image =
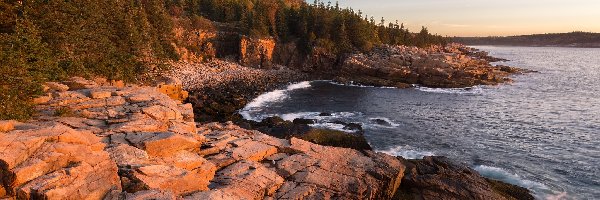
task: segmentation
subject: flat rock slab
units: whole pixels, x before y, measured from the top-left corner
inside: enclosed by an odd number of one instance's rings
[[[21,131],[12,131],[0,136],[0,149],[1,177],[6,195],[16,196],[20,199],[40,198],[47,199],[101,199],[110,191],[114,189],[120,189],[121,185],[118,177],[116,164],[112,161],[107,153],[103,151],[105,145],[100,142],[100,138],[89,132],[80,132],[60,124],[55,124],[44,128]]]
[[[205,179],[205,177],[193,172],[183,169],[171,166],[159,165],[151,165],[137,168],[133,175],[136,179],[140,180],[147,188],[157,190],[167,191],[177,195],[198,191],[208,190],[208,184],[210,180]]]
[[[272,196],[277,190],[284,183],[284,179],[275,172],[267,168],[262,164],[252,161],[240,161],[218,172],[211,186],[214,190],[222,191],[227,196],[235,197],[238,199],[261,199],[266,196]]]

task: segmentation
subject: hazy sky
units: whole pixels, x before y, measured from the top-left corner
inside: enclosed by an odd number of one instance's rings
[[[422,25],[428,27],[431,32],[446,36],[483,36],[494,35],[499,36],[538,33],[550,33],[580,31],[600,32],[600,0],[339,0],[341,7],[351,7],[355,10],[361,10],[370,16],[375,16],[376,21],[380,22],[381,17],[385,17],[388,22],[398,20],[405,23],[412,32],[419,31]],[[314,0],[307,0],[310,4]]]

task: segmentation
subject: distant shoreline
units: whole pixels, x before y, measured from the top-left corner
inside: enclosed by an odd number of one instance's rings
[[[600,33],[576,32],[572,32],[570,33],[560,33],[544,34],[526,35],[514,36],[496,37],[492,36],[488,37],[452,37],[452,41],[468,45],[491,45],[512,46],[535,47],[561,47],[584,48],[600,48]]]
[[[491,46],[510,47],[551,47],[570,48],[591,48],[595,49],[596,48],[600,48],[600,45],[596,46],[574,46],[556,45],[520,45],[502,44],[465,44],[463,45],[476,47],[479,46]]]

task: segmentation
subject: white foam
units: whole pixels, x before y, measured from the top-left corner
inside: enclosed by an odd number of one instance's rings
[[[401,125],[394,122],[390,119],[385,117],[377,117],[375,118],[369,118],[369,120],[373,126],[383,128],[393,128],[398,127]],[[376,123],[371,122],[374,120],[382,120],[386,122],[386,123],[390,125],[390,126],[381,125]]]
[[[326,81],[328,82],[335,85],[345,86],[352,87],[370,88],[377,88],[394,89],[399,89],[395,87],[384,86],[380,87],[364,85],[356,84],[353,82],[352,81],[348,84],[343,84],[338,82],[332,81]]]
[[[362,116],[363,114],[359,112],[334,112],[336,113],[331,113],[332,116],[321,116],[319,117],[326,118],[351,118],[359,116]]]
[[[511,173],[506,170],[501,168],[483,165],[479,165],[474,167],[475,170],[479,172],[482,176],[493,179],[520,186],[531,190],[538,199],[561,199],[566,198],[567,194],[563,192],[557,192],[553,191],[547,186],[541,183],[525,179],[516,174]]]
[[[288,121],[292,121],[295,119],[301,118],[304,119],[313,119],[317,117],[321,113],[317,112],[300,112],[296,113],[292,113],[282,114],[280,117],[284,120]]]
[[[261,95],[256,98],[251,102],[246,105],[244,110],[247,110],[247,108],[253,108],[262,107],[266,104],[272,102],[280,101],[284,99],[286,96],[285,92],[287,91],[285,90],[275,90]]]
[[[348,132],[352,132],[352,131],[344,129],[345,125],[333,123],[315,123],[310,125],[311,127],[327,129],[335,130],[339,131]]]
[[[424,87],[416,85],[413,85],[415,89],[420,91],[432,93],[453,94],[480,94],[482,93],[484,88],[482,86],[478,86],[462,88],[434,88]]]
[[[286,90],[288,91],[293,90],[307,88],[311,87],[311,83],[308,81],[303,81],[305,82],[301,82],[289,85]]]
[[[280,117],[285,120],[290,121],[294,121],[292,120],[300,118],[305,119],[326,120],[339,119],[350,119],[362,115],[362,113],[358,112],[338,112],[330,113],[330,116],[320,116],[321,112],[298,112],[296,113],[291,113],[281,114]]]
[[[265,93],[259,96],[246,105],[243,109],[238,112],[246,119],[250,120],[259,121],[260,119],[256,117],[252,117],[252,112],[259,112],[261,107],[268,105],[270,103],[282,101],[288,97],[288,92],[295,90],[307,88],[311,87],[311,82],[307,81],[297,83],[288,85],[285,89],[280,89]]]
[[[433,156],[436,154],[432,153],[434,152],[417,150],[410,146],[406,145],[407,146],[398,146],[385,150],[378,150],[377,152],[385,153],[394,156],[400,156],[406,159],[421,159],[426,156]]]

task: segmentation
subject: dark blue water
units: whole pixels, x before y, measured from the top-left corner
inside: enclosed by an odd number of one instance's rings
[[[479,47],[495,56],[513,60],[502,64],[535,70],[541,72],[515,76],[515,83],[509,85],[476,87],[471,89],[435,89],[425,88],[409,89],[375,88],[336,85],[326,81],[306,82],[292,85],[287,88],[262,95],[246,107],[242,113],[246,118],[258,120],[267,116],[278,115],[290,120],[299,117],[318,119],[318,126],[340,129],[339,125],[327,123],[336,119],[364,124],[366,138],[376,150],[409,158],[417,158],[427,155],[441,155],[450,157],[471,165],[483,175],[526,187],[534,191],[539,199],[600,199],[600,49],[503,47]],[[334,116],[324,117],[317,116],[322,112],[329,112]]]

